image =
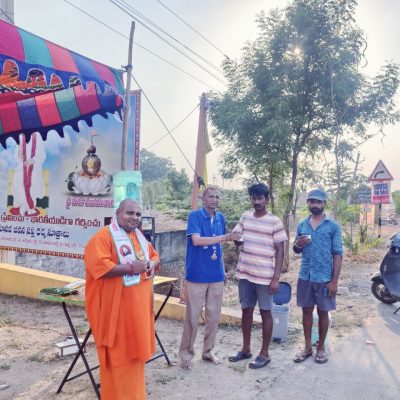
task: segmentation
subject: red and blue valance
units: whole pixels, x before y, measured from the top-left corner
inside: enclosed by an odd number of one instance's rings
[[[39,132],[45,140],[49,130],[55,130],[63,137],[63,126],[70,125],[75,131],[79,131],[78,122],[83,120],[92,127],[92,117],[97,114],[107,117],[107,113],[121,112],[122,106],[122,99],[124,92],[122,78],[122,72],[92,60],[39,37],[4,21],[0,20],[0,142],[4,147],[7,138],[12,137],[18,142],[20,133],[25,133],[28,141],[32,132]]]

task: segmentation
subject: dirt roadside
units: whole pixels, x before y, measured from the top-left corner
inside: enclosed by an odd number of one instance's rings
[[[182,328],[181,322],[160,318],[157,324],[157,330],[168,353],[175,366],[169,368],[162,357],[146,366],[148,400],[171,399],[204,399],[212,397],[223,399],[252,399],[265,398],[268,392],[275,393],[274,398],[287,398],[287,393],[293,393],[293,385],[302,380],[302,372],[315,371],[320,367],[311,360],[300,366],[293,363],[292,356],[302,340],[301,315],[295,304],[295,293],[293,293],[290,311],[289,338],[286,343],[271,343],[272,362],[266,368],[256,371],[248,369],[246,363],[232,364],[226,359],[239,349],[241,344],[241,333],[238,327],[222,326],[217,337],[216,354],[224,360],[221,366],[211,365],[199,359],[203,329],[199,330],[197,342],[197,355],[193,369],[189,372],[181,370],[178,366],[177,352]],[[54,394],[71,361],[71,356],[60,358],[55,355],[55,343],[62,341],[70,334],[60,305],[47,303],[23,298],[0,295],[0,385],[7,385],[8,389],[0,390],[0,400],[38,400],[43,398],[65,400],[69,399],[88,400],[97,398],[86,375],[64,385],[61,395]],[[380,312],[380,305],[373,297],[370,291],[370,277],[378,268],[386,249],[383,245],[379,248],[372,250],[366,255],[358,257],[346,257],[341,276],[337,310],[333,315],[333,323],[329,336],[329,353],[331,364],[335,365],[338,357],[346,357],[346,343],[361,333]],[[81,335],[86,331],[87,323],[83,309],[71,307],[71,315]],[[235,283],[229,279],[224,300],[225,306],[238,307]],[[295,287],[299,258],[293,258],[291,271],[281,278]],[[261,330],[254,327],[252,342],[255,355],[261,342]],[[91,343],[86,351],[91,366],[97,363],[94,347]],[[317,384],[329,387],[330,383],[328,376]],[[324,396],[324,400],[337,398],[332,392],[332,397]],[[400,376],[400,368],[392,373]],[[81,364],[75,371],[84,370]],[[98,369],[94,374],[98,380]]]

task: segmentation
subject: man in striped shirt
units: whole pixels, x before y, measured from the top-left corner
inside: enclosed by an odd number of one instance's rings
[[[254,211],[245,212],[232,232],[238,232],[242,234],[242,245],[236,275],[239,280],[239,299],[242,310],[242,320],[243,348],[234,356],[228,358],[232,363],[252,357],[250,346],[254,307],[258,301],[262,319],[263,329],[263,338],[261,350],[258,356],[248,364],[250,368],[262,368],[272,360],[269,356],[269,346],[272,334],[273,323],[271,311],[273,303],[273,294],[277,292],[279,284],[279,280],[283,262],[284,248],[284,242],[288,239],[282,223],[278,218],[266,210],[269,200],[269,189],[265,184],[259,183],[250,187],[248,191]]]

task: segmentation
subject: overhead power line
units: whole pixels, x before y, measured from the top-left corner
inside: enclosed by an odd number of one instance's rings
[[[140,89],[146,99],[158,118],[166,130],[168,134],[172,139],[182,155],[194,173],[196,177],[198,176],[188,158],[179,145],[169,129],[168,128],[158,112],[150,100],[146,93],[136,79],[133,74],[131,74],[132,78]]]
[[[199,106],[201,104],[197,104],[195,108],[182,120],[174,127],[167,133],[162,136],[154,142],[149,146],[147,147],[147,151],[162,140],[169,135],[169,132],[173,132],[175,130],[187,120]]]
[[[156,32],[142,21],[140,20],[134,15],[124,8],[124,7],[117,3],[118,0],[110,0],[111,4],[112,3],[121,10],[128,15],[134,20],[143,26],[154,34],[185,57],[187,58],[214,78],[215,79],[224,84],[225,84],[225,81],[220,78],[206,68],[201,64],[185,53],[180,49],[166,39]]]
[[[213,43],[207,38],[203,35],[190,24],[182,18],[176,13],[168,7],[162,2],[160,0],[156,0],[157,2],[165,8],[187,26],[196,33],[202,38],[219,52],[226,58],[230,58],[226,54]]]
[[[148,49],[139,43],[135,41],[133,42],[139,47],[168,64],[175,68],[194,79],[210,88],[215,90],[213,86],[205,82],[168,60],[160,56],[154,52]],[[125,35],[105,23],[67,0],[63,0],[68,4],[73,7],[77,10],[110,30],[127,40],[130,39]]]
[[[217,66],[186,45],[176,38],[170,34],[158,25],[152,21],[142,13],[136,9],[124,0],[115,0],[122,4],[138,17],[141,18],[149,24],[177,43],[198,58],[222,75],[221,68]]]

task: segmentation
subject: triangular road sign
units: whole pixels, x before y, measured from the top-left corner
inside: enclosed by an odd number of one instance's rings
[[[380,159],[378,163],[371,174],[368,179],[368,181],[383,181],[392,180],[394,179],[392,175],[390,173],[387,168],[381,160]]]

